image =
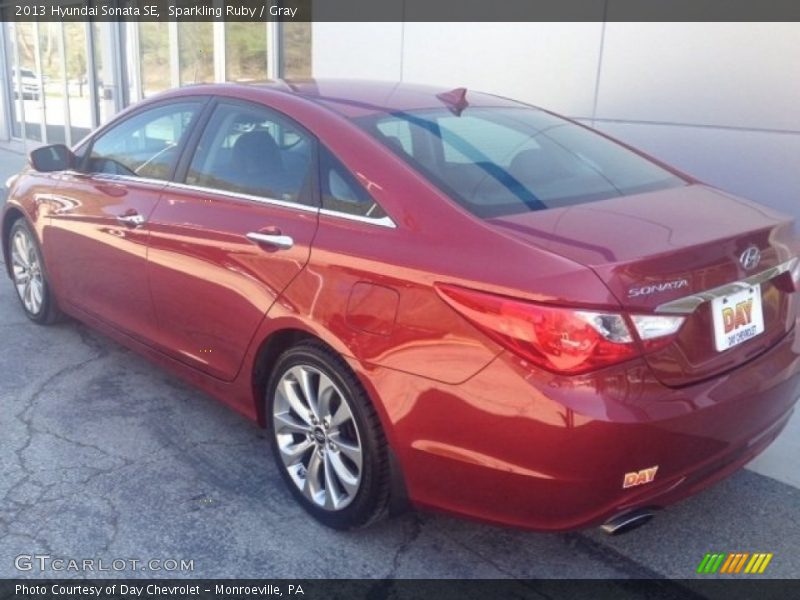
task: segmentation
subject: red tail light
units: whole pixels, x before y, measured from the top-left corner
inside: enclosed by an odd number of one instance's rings
[[[579,374],[628,360],[641,353],[622,313],[600,312],[538,304],[449,285],[437,284],[436,289],[446,302],[495,341],[516,354],[547,370],[563,374]],[[672,341],[685,320],[682,316],[632,315],[631,320],[636,330],[641,347],[648,353],[661,349]]]
[[[627,360],[640,354],[622,315],[551,306],[531,303],[448,285],[437,285],[437,289],[444,300],[496,342],[520,356],[545,369],[564,374],[578,374]]]

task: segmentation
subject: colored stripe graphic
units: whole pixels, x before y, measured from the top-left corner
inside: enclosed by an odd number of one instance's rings
[[[749,552],[745,552],[744,556],[742,556],[742,560],[740,560],[738,565],[736,565],[736,571],[737,573],[741,572],[742,568],[744,567],[744,563],[748,561],[746,560],[751,557]]]
[[[757,569],[763,559],[763,555],[758,553],[754,553],[750,561],[745,569],[745,573],[757,572],[754,570]]]
[[[726,555],[720,554],[715,554],[707,567],[706,572],[709,573],[716,573],[719,569],[725,556]]]
[[[765,557],[763,562],[762,562],[758,571],[759,574],[764,572],[764,571],[771,560],[773,556],[773,552],[765,555]]]
[[[696,570],[697,574],[738,574],[742,573],[749,574],[759,574],[763,573],[774,555],[771,553],[740,553],[706,553]]]
[[[720,571],[722,573],[730,572],[729,570],[734,562],[738,555],[731,553],[733,554],[729,554],[722,567]]]
[[[735,572],[732,568],[731,572],[739,573],[742,569],[745,563],[745,562],[749,556],[749,553],[746,553],[742,554],[741,558],[738,562],[735,567]]]
[[[699,573],[705,573],[705,569],[711,557],[711,553],[706,553],[703,559],[698,567],[696,572]]]
[[[725,554],[718,554],[715,553],[707,556],[710,556],[702,572],[708,574],[712,574],[717,572],[722,564],[723,559],[727,558]]]

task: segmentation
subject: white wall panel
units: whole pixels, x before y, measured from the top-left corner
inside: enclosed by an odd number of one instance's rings
[[[403,79],[410,82],[434,84],[449,87],[465,87],[520,99],[555,111],[570,114],[590,114],[593,104],[602,28],[602,23],[406,23],[404,33]]]
[[[597,116],[604,118],[755,128],[800,130],[800,23],[607,23],[605,32]]]
[[[314,77],[325,78],[351,78],[396,81],[401,79],[402,45],[402,23],[396,22],[363,23],[315,22],[312,25],[312,72]]]
[[[800,217],[800,135],[708,128],[600,122],[595,127],[623,141],[631,144],[707,183],[782,211]]]

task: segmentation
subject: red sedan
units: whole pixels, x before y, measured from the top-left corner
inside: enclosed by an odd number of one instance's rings
[[[535,107],[481,93],[398,84],[336,81],[308,81],[257,86],[217,85],[178,89],[133,106],[73,148],[50,146],[32,152],[31,167],[12,182],[2,220],[4,262],[29,319],[47,325],[64,313],[100,329],[267,427],[279,472],[301,505],[324,524],[343,529],[368,524],[410,501],[414,505],[531,529],[560,530],[603,524],[612,533],[641,524],[656,509],[687,496],[740,468],[766,447],[785,426],[800,391],[800,339],[797,334],[800,240],[790,218],[707,186],[593,130]]]

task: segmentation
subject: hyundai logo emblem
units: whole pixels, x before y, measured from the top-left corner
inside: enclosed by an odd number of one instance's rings
[[[739,261],[745,270],[751,270],[758,266],[761,257],[759,249],[755,246],[751,246],[744,251],[740,256]]]

